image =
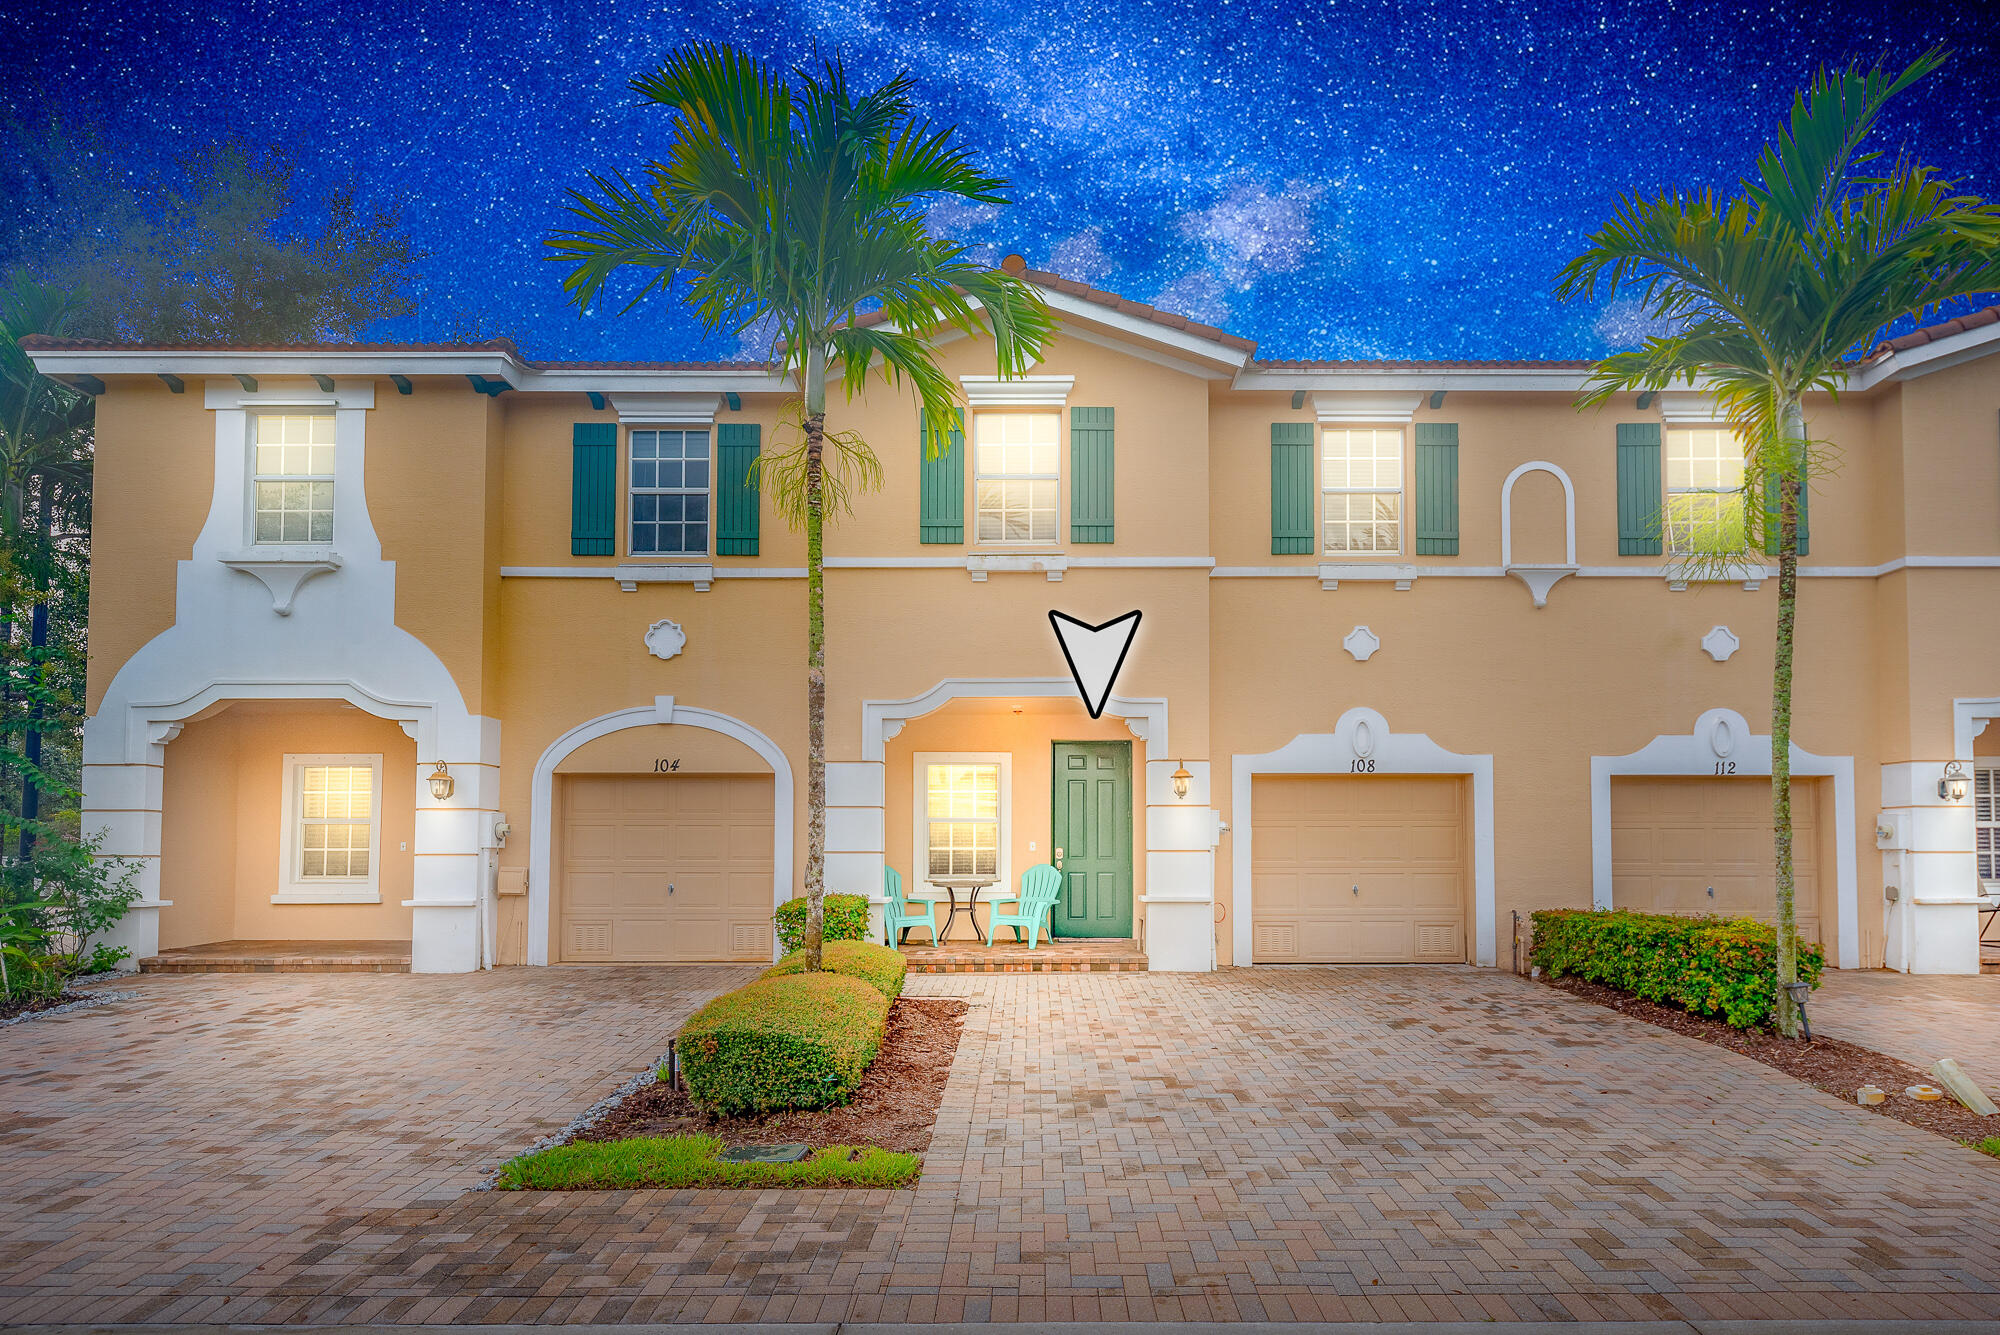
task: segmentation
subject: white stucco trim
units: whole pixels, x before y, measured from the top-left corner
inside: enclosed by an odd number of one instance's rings
[[[1628,755],[1591,757],[1591,825],[1593,908],[1614,908],[1611,835],[1612,778],[1636,776],[1769,777],[1771,773],[1771,738],[1754,732],[1741,713],[1718,707],[1701,713],[1688,735],[1662,735]],[[1854,764],[1852,756],[1818,756],[1791,745],[1791,765],[1794,776],[1832,778],[1835,790],[1835,867],[1839,939],[1837,967],[1859,968],[1858,896],[1855,845]]]
[[[690,726],[720,733],[746,745],[770,766],[774,781],[773,824],[773,908],[791,896],[794,813],[794,784],[790,765],[781,748],[759,729],[735,717],[715,711],[677,704],[673,696],[659,696],[649,705],[610,712],[579,724],[552,741],[537,760],[531,782],[530,850],[528,901],[528,964],[549,964],[552,898],[551,842],[553,815],[553,779],[556,767],[570,754],[587,743],[626,729],[666,724]]]
[[[963,375],[959,378],[967,406],[973,409],[999,407],[1064,407],[1073,388],[1074,375],[1031,375],[1009,378]]]
[[[1232,808],[1230,812],[1234,959],[1239,967],[1253,964],[1254,887],[1252,882],[1255,778],[1259,775],[1465,775],[1472,779],[1474,963],[1491,967],[1496,960],[1493,756],[1454,753],[1442,747],[1426,733],[1392,733],[1382,713],[1361,706],[1343,712],[1332,733],[1300,734],[1271,753],[1233,755],[1231,763]]]
[[[1969,765],[1973,762],[1975,752],[1974,739],[1984,731],[1988,721],[2000,717],[2000,696],[1955,698],[1953,704],[1953,758]]]
[[[1512,470],[1504,481],[1501,496],[1501,550],[1503,567],[1511,568],[1515,566],[1512,553],[1511,499],[1515,486],[1522,477],[1531,472],[1546,472],[1556,477],[1563,489],[1565,510],[1565,555],[1563,565],[1576,568],[1576,505],[1574,484],[1568,474],[1557,464],[1538,460],[1523,463]]]
[[[1024,698],[1076,698],[1076,685],[1070,678],[1045,678],[945,679],[922,694],[899,700],[865,700],[862,706],[862,761],[884,761],[887,744],[911,720],[928,714],[957,699]],[[1102,712],[1124,720],[1129,731],[1147,744],[1152,755],[1171,755],[1168,732],[1168,710],[1165,698],[1139,698],[1112,696]]]

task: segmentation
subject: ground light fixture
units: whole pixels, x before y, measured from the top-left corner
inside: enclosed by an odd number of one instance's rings
[[[435,763],[435,769],[428,781],[434,797],[439,801],[449,800],[455,789],[455,780],[448,769],[446,762],[441,760]]]
[[[1939,797],[1947,802],[1956,803],[1963,800],[1967,794],[1969,781],[1961,762],[1954,760],[1945,765],[1944,773],[1938,784]]]
[[[1176,798],[1184,799],[1187,795],[1192,775],[1185,767],[1184,762],[1177,762],[1177,770],[1170,776]]]

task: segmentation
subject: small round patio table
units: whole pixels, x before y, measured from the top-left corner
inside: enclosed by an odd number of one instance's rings
[[[980,928],[975,914],[980,892],[996,884],[999,878],[995,876],[929,878],[927,883],[945,891],[949,899],[947,918],[939,929],[938,938],[940,943],[947,941],[952,924],[961,912],[965,914],[981,944],[991,944]],[[1003,902],[1015,897],[1003,893],[993,897],[993,902]],[[964,902],[959,898],[962,891],[964,895]]]

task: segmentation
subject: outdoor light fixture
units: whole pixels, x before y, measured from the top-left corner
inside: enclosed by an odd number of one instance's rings
[[[429,777],[429,785],[434,797],[440,801],[449,800],[455,789],[455,780],[444,761],[436,762],[434,773]]]
[[[1941,799],[1954,803],[1962,801],[1967,793],[1969,780],[1961,763],[1955,760],[1947,763],[1943,775],[1938,784],[1938,792]]]
[[[1192,775],[1185,767],[1184,762],[1177,762],[1178,766],[1175,772],[1171,776],[1171,780],[1176,797],[1184,799],[1187,795]]]

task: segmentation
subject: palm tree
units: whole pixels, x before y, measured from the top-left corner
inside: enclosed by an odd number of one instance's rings
[[[807,548],[807,969],[818,970],[823,930],[825,798],[824,524],[854,493],[879,482],[879,463],[858,435],[826,431],[827,381],[835,366],[850,400],[874,374],[914,389],[930,442],[945,442],[954,423],[957,388],[937,363],[925,333],[944,325],[993,338],[999,375],[1018,376],[1041,359],[1054,323],[1035,288],[928,233],[924,207],[939,198],[1002,204],[1005,182],[974,167],[950,128],[937,129],[915,114],[912,78],[903,73],[872,92],[854,93],[837,58],[787,73],[724,45],[696,44],[677,52],[655,73],[632,80],[633,91],[675,115],[666,157],[645,167],[641,182],[591,174],[591,193],[569,192],[578,227],[551,238],[552,259],[570,265],[563,287],[580,308],[589,306],[612,276],[627,267],[652,272],[632,302],[681,279],[680,299],[713,334],[768,333],[771,353],[799,386],[796,446],[761,458],[756,479],[788,522],[804,529]]]
[[[1706,192],[1672,190],[1653,199],[1629,195],[1558,277],[1557,294],[1565,300],[1592,298],[1600,286],[1636,292],[1647,313],[1675,331],[1599,361],[1579,405],[1599,405],[1621,391],[1658,391],[1681,382],[1712,392],[1746,446],[1745,498],[1728,557],[1741,561],[1745,543],[1762,539],[1778,560],[1778,608],[1770,710],[1780,1032],[1796,1036],[1799,1011],[1785,984],[1797,982],[1790,768],[1800,498],[1811,474],[1828,468],[1821,443],[1809,438],[1803,398],[1812,391],[1838,395],[1855,358],[1894,320],[1933,313],[1938,304],[2000,290],[2000,212],[1904,154],[1882,165],[1863,147],[1889,99],[1943,64],[1945,52],[1933,49],[1897,74],[1881,66],[1820,69],[1792,105],[1788,126],[1761,152],[1755,173],[1726,204]],[[1719,560],[1723,543],[1707,542],[1703,559]]]

